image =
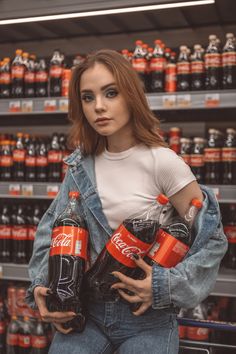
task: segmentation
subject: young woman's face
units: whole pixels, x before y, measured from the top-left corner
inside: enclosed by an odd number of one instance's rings
[[[127,138],[127,133],[132,131],[131,126],[129,110],[123,94],[119,91],[113,75],[106,67],[105,65],[99,63],[95,63],[95,65],[84,72],[81,77],[80,84],[80,90],[83,112],[89,123],[97,133],[110,139],[111,137],[121,139]]]

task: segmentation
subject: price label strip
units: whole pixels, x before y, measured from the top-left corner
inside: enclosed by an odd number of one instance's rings
[[[56,197],[57,194],[59,190],[59,186],[55,185],[48,185],[47,188],[47,196],[52,198]]]
[[[165,95],[163,96],[162,97],[162,106],[165,108],[174,108],[176,105],[176,95]]]
[[[68,112],[68,99],[63,99],[59,100],[59,110],[63,112]]]
[[[21,193],[21,188],[20,184],[10,184],[9,187],[9,195],[16,196],[20,195]]]
[[[33,196],[33,185],[28,184],[26,185],[22,185],[22,195],[25,196]]]
[[[220,196],[220,193],[219,188],[212,188],[213,191],[217,200],[219,200]]]
[[[56,111],[57,107],[57,101],[53,99],[48,99],[50,100],[45,100],[44,103],[44,111],[47,112],[52,112]]]
[[[10,101],[9,104],[9,112],[14,113],[22,112],[21,111],[21,102],[18,100],[13,100],[15,101]]]
[[[177,95],[177,107],[186,108],[191,107],[191,96],[190,94],[186,94],[184,95]]]
[[[31,100],[25,100],[21,102],[23,103],[22,104],[21,111],[25,113],[31,113],[33,110],[33,101]]]
[[[205,96],[205,106],[210,108],[219,107],[220,103],[220,94],[218,93],[207,93]]]

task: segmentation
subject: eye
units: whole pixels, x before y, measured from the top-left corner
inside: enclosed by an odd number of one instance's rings
[[[116,97],[118,95],[118,91],[115,89],[109,89],[106,93],[106,97],[111,98]]]
[[[87,94],[82,94],[81,96],[81,100],[87,102],[91,102],[93,99],[94,98],[92,94],[89,94],[85,93]]]

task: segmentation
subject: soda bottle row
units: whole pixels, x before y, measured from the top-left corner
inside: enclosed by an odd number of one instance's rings
[[[181,136],[181,129],[178,127],[172,127],[166,135],[164,132],[164,137],[174,151],[181,156],[184,160],[191,168],[199,183],[232,185],[236,184],[236,130],[232,128],[227,128],[225,132],[212,128],[208,129],[208,134],[207,139],[200,137],[186,138]]]
[[[0,213],[0,262],[7,263],[11,262],[19,264],[27,264],[32,254],[36,228],[43,214],[48,206],[41,204],[24,204],[12,205],[5,203],[1,206]]]
[[[203,90],[232,89],[236,88],[236,41],[233,33],[227,33],[224,46],[221,48],[219,39],[214,35],[209,35],[209,43],[205,50],[200,44],[194,45],[192,53],[190,49],[185,45],[180,45],[178,54],[174,51],[166,46],[160,39],[155,40],[154,47],[150,47],[145,43],[140,40],[136,40],[136,46],[133,53],[125,49],[122,52],[123,56],[130,61],[133,67],[139,75],[147,92],[168,92],[198,90]]]
[[[54,50],[53,54],[48,63],[44,58],[37,59],[35,54],[30,54],[27,52],[23,52],[21,48],[15,51],[15,56],[12,61],[9,57],[4,57],[0,63],[0,98],[23,98],[57,96],[68,96],[69,83],[71,75],[71,69],[66,64],[64,54],[59,51],[61,50]],[[74,60],[73,64],[75,65],[83,59],[79,54]]]
[[[12,181],[43,182],[49,181],[50,182],[61,182],[65,175],[68,166],[62,160],[71,153],[69,150],[66,143],[66,135],[54,133],[51,137],[32,137],[27,134],[17,133],[16,137],[8,134],[3,134],[0,138],[0,181]]]

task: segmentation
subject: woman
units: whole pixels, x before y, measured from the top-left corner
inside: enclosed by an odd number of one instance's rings
[[[80,147],[67,160],[69,168],[58,195],[39,224],[29,271],[32,282],[28,292],[28,299],[32,306],[36,303],[44,321],[53,323],[57,330],[49,354],[72,353],[90,354],[103,353],[139,354],[145,350],[147,353],[172,354],[178,353],[178,333],[176,315],[180,307],[193,307],[207,297],[211,290],[216,278],[220,262],[226,250],[226,240],[222,230],[219,208],[213,193],[205,188],[201,190],[189,168],[175,153],[166,147],[158,131],[158,121],[149,108],[139,79],[129,63],[119,54],[111,50],[102,50],[87,57],[86,61],[74,69],[70,86],[70,117],[72,121],[71,141],[76,147],[80,141]],[[90,236],[91,259],[93,263],[116,227],[134,210],[141,210],[151,203],[160,192],[166,194],[180,215],[183,216],[193,198],[204,199],[203,206],[196,221],[196,234],[195,241],[186,258],[174,268],[166,269],[156,265],[150,267],[141,258],[134,261],[145,271],[146,277],[142,280],[134,280],[118,272],[114,272],[117,282],[114,287],[126,301],[106,302],[90,300],[88,304],[88,320],[84,333],[78,333],[63,329],[62,323],[71,320],[75,314],[71,312],[48,312],[44,302],[47,295],[48,258],[52,225],[67,203],[69,190],[80,190],[80,210],[86,220]],[[142,305],[133,315],[130,311],[128,303],[138,302]],[[132,290],[133,296],[129,295],[124,289]]]

